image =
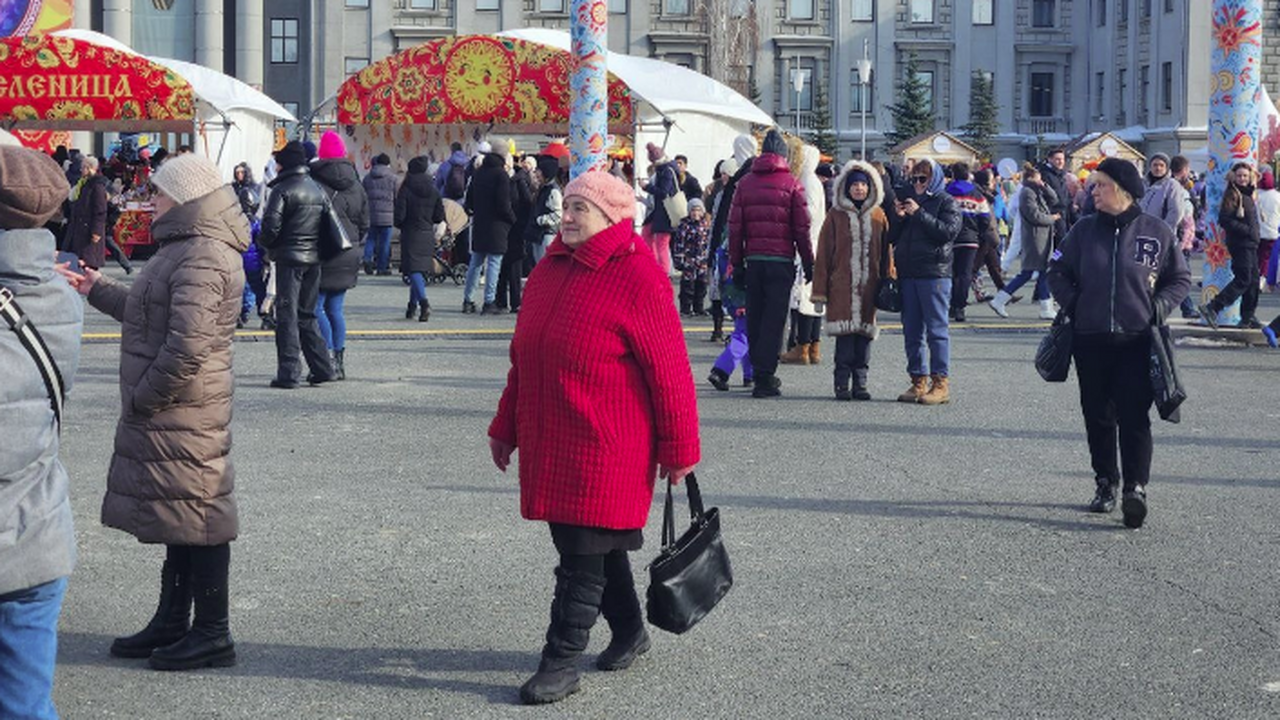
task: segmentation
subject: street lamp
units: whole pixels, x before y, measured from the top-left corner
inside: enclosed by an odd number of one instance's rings
[[[796,70],[792,79],[792,84],[796,94],[795,111],[795,127],[797,136],[800,132],[800,113],[801,95],[805,82],[805,75],[801,67],[800,57],[796,57]]]
[[[860,97],[861,119],[861,131],[860,144],[861,154],[860,158],[864,163],[867,159],[866,148],[866,130],[867,108],[869,96],[868,90],[871,79],[872,65],[869,55],[869,41],[864,38],[864,55],[862,59],[857,61],[857,69],[862,96]]]

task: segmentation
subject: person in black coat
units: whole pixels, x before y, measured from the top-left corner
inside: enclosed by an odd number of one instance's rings
[[[345,380],[345,346],[346,328],[344,306],[346,292],[356,285],[366,234],[370,225],[370,209],[367,194],[354,165],[346,156],[345,144],[337,133],[328,130],[322,138],[319,159],[311,164],[312,177],[326,190],[353,247],[323,262],[316,313],[320,331],[333,355],[335,379]]]
[[[1254,196],[1255,188],[1253,167],[1246,162],[1238,162],[1232,167],[1229,184],[1224,193],[1219,216],[1219,224],[1225,233],[1224,242],[1231,257],[1232,281],[1211,300],[1199,308],[1201,316],[1209,326],[1216,328],[1220,312],[1240,298],[1240,327],[1258,329],[1262,327],[1256,316],[1259,294],[1260,267],[1257,254],[1260,241],[1260,219]]]
[[[258,241],[274,263],[277,288],[275,309],[276,319],[277,374],[270,384],[274,388],[291,389],[299,386],[301,353],[309,366],[308,383],[317,384],[333,380],[334,374],[324,339],[320,333],[315,313],[321,273],[319,251],[319,240],[324,211],[324,190],[311,178],[304,147],[300,141],[291,141],[274,156],[281,169],[276,178],[269,183],[270,190]]]
[[[1049,212],[1058,216],[1054,228],[1053,241],[1054,247],[1059,243],[1076,221],[1076,216],[1073,208],[1072,195],[1068,190],[1066,163],[1066,153],[1061,147],[1051,150],[1045,163],[1040,166],[1043,183],[1052,189],[1057,199],[1049,206]]]
[[[534,204],[533,182],[530,173],[523,165],[514,166],[510,182],[515,220],[509,232],[507,250],[503,257],[494,304],[499,310],[517,312],[521,302],[524,255],[524,239],[526,228],[530,222]]]
[[[419,322],[428,322],[430,314],[430,307],[426,292],[426,276],[433,268],[437,225],[445,221],[444,205],[434,179],[428,173],[428,160],[424,157],[416,157],[409,162],[407,174],[396,195],[394,207],[394,226],[400,230],[401,272],[409,279],[410,293],[405,318],[412,319],[416,309]]]
[[[513,208],[511,183],[504,156],[496,153],[486,153],[479,168],[474,174],[466,201],[467,210],[472,214],[471,255],[464,290],[463,313],[475,312],[473,293],[482,268],[486,279],[482,314],[500,314],[495,303],[502,258],[506,252],[511,229],[516,219]]]

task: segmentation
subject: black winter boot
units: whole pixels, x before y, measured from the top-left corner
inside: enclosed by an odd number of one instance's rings
[[[1089,505],[1089,511],[1093,513],[1109,513],[1114,510],[1116,503],[1116,492],[1118,488],[1118,482],[1105,477],[1099,477],[1095,479],[1096,493]]]
[[[407,304],[405,315],[405,319],[412,319],[417,308],[417,305],[412,301]]]
[[[1122,500],[1122,510],[1124,526],[1135,530],[1143,526],[1148,509],[1145,488],[1141,486],[1136,486],[1124,490]]]
[[[762,398],[777,397],[781,395],[781,381],[774,375],[763,373],[757,373],[754,377],[754,386],[752,394],[753,398]]]
[[[578,658],[588,645],[590,631],[599,614],[605,582],[602,576],[556,567],[556,586],[551,608],[551,621],[538,670],[520,689],[520,699],[526,704],[545,704],[559,701],[579,690]]]
[[[713,322],[713,330],[708,342],[723,342],[724,338],[723,332],[724,316],[722,301],[718,300],[712,300],[710,308],[710,312]]]
[[[344,357],[345,349],[333,351],[333,364],[335,380],[346,380]]]
[[[430,306],[425,302],[420,305],[418,321],[424,323],[429,321],[430,315]]]
[[[132,636],[117,638],[113,641],[109,651],[112,656],[123,658],[148,658],[156,648],[172,644],[182,639],[189,632],[192,595],[188,568],[185,552],[186,548],[175,547],[170,549],[162,569],[162,583],[159,603],[153,618],[142,631]]]
[[[718,368],[713,368],[708,377],[708,381],[716,390],[724,392],[729,390],[729,376]]]
[[[150,655],[149,664],[152,669],[167,671],[187,670],[208,667],[229,667],[236,664],[235,646],[229,627],[229,592],[228,585],[230,550],[229,544],[214,546],[193,546],[189,548],[191,555],[191,582],[195,611],[194,622],[189,632],[177,642],[157,649]]]
[[[606,583],[602,597],[601,610],[611,630],[612,635],[609,645],[599,656],[596,663],[597,668],[604,671],[618,671],[628,669],[639,655],[646,653],[650,648],[651,644],[635,588],[634,578],[625,551],[613,551],[605,560]]]

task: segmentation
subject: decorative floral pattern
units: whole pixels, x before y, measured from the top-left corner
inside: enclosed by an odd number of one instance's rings
[[[570,170],[572,176],[607,167],[608,160],[604,152],[609,128],[605,103],[607,20],[607,5],[605,0],[573,0],[572,16],[573,22],[570,31],[572,53],[575,65],[571,82],[572,109],[569,132]]]

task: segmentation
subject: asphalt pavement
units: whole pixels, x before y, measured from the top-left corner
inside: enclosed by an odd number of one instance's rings
[[[520,708],[516,690],[536,666],[547,617],[555,557],[545,525],[520,520],[515,470],[503,476],[490,463],[484,433],[506,378],[508,337],[516,318],[462,315],[460,287],[431,286],[434,314],[428,324],[403,319],[407,290],[396,278],[364,278],[348,298],[348,381],[315,388],[273,391],[274,347],[268,336],[246,332],[236,347],[235,463],[243,533],[232,549],[232,626],[241,660],[235,668],[166,675],[106,654],[111,637],[138,631],[154,609],[163,552],[97,522],[118,408],[117,346],[110,320],[89,309],[83,360],[67,410],[63,458],[72,476],[79,558],[64,607],[55,700],[65,718],[487,718],[491,717],[842,718],[1280,718],[1280,563],[1280,447],[1280,352],[1188,340],[1179,356],[1190,396],[1179,425],[1156,422],[1150,517],[1141,531],[1124,530],[1119,517],[1085,513],[1093,485],[1074,383],[1045,384],[1030,364],[1041,326],[1024,300],[1008,322],[974,306],[972,327],[953,331],[953,403],[935,409],[892,402],[906,384],[901,336],[890,328],[873,345],[869,403],[837,403],[831,397],[831,341],[822,367],[782,367],[783,398],[753,401],[745,388],[719,394],[704,379],[720,346],[706,341],[709,321],[689,319],[687,339],[698,387],[704,462],[697,468],[707,503],[719,506],[737,583],[720,607],[684,637],[652,629],[654,649],[623,674],[597,673],[591,663],[609,638],[602,620],[593,635],[580,695],[546,708]],[[660,533],[655,511],[633,563],[641,589]],[[1260,316],[1280,313],[1280,302],[1270,295]]]

